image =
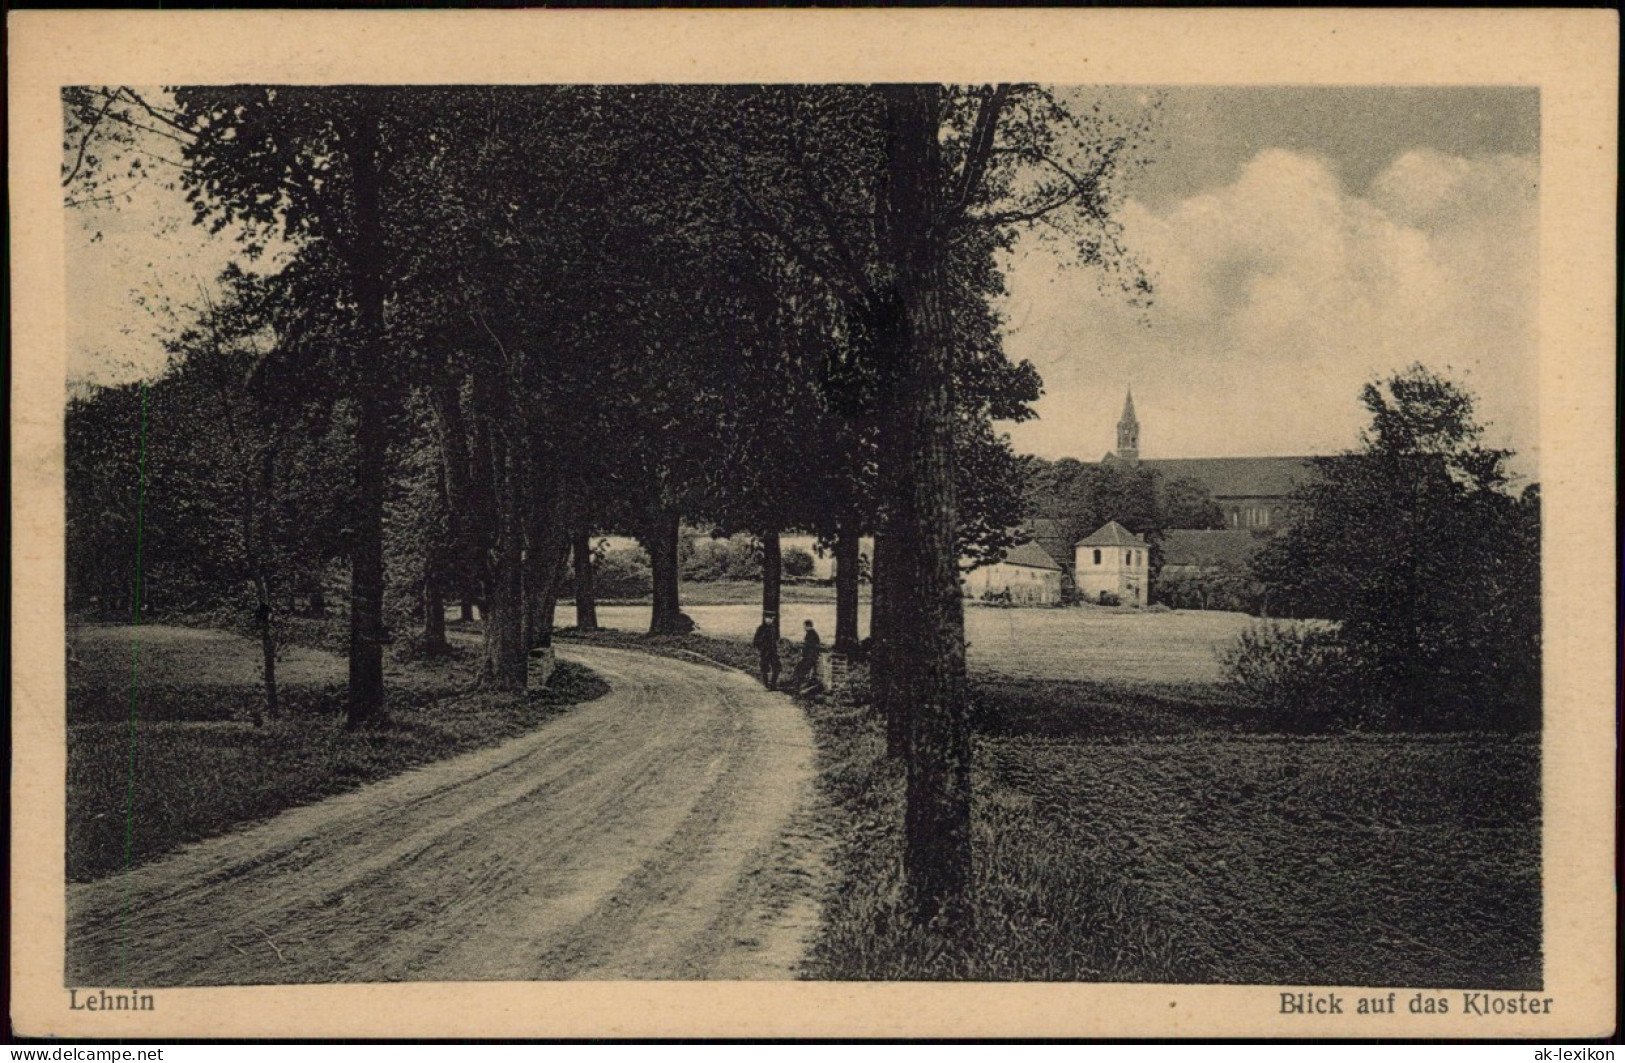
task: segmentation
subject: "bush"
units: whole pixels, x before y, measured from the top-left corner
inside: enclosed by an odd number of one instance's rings
[[[1311,622],[1265,621],[1243,632],[1221,655],[1228,682],[1246,704],[1264,714],[1269,724],[1285,731],[1354,730],[1410,732],[1444,732],[1467,731],[1524,732],[1540,729],[1538,702],[1515,688],[1504,691],[1486,690],[1487,680],[1446,673],[1425,673],[1414,665],[1410,673],[1395,673],[1377,652],[1350,636],[1348,630]],[[1463,697],[1463,691],[1477,691],[1477,697]]]
[[[1335,628],[1288,622],[1259,622],[1242,632],[1221,655],[1229,685],[1249,705],[1267,714],[1285,730],[1317,730],[1329,725],[1361,727],[1383,724],[1381,707],[1360,702],[1357,665]]]
[[[1114,607],[1122,605],[1121,598],[1116,594],[1112,592],[1104,590],[1098,593],[1097,602],[1100,606]]]
[[[684,580],[698,582],[725,581],[756,581],[761,579],[762,569],[759,544],[749,536],[739,535],[726,539],[704,539],[695,541],[683,563],[682,576]]]
[[[649,555],[640,545],[608,550],[594,567],[595,593],[601,598],[636,598],[652,593],[652,579]]]
[[[1193,569],[1179,566],[1164,568],[1154,586],[1153,595],[1158,602],[1175,609],[1218,610],[1262,615],[1263,586],[1245,577],[1245,573],[1226,568]]]
[[[799,548],[792,547],[782,552],[781,563],[783,575],[790,578],[807,578],[813,574],[815,566],[814,557],[808,552]]]

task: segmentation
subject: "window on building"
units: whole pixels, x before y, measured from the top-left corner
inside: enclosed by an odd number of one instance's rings
[[[1096,548],[1093,552],[1093,562],[1096,566],[1102,563],[1102,551]]]

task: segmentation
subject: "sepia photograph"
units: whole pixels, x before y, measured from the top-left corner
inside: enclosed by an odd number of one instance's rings
[[[1253,1034],[1484,1036],[1521,1028],[1603,1033],[1597,995],[1566,972],[1611,969],[1613,930],[1551,877],[1612,855],[1554,850],[1553,816],[1574,817],[1575,734],[1611,735],[1612,707],[1565,681],[1610,685],[1611,660],[1567,640],[1564,625],[1613,594],[1612,560],[1596,543],[1594,594],[1567,599],[1575,523],[1612,511],[1613,452],[1581,454],[1558,424],[1576,384],[1550,367],[1566,355],[1612,379],[1604,345],[1553,348],[1553,124],[1568,121],[1538,79],[1300,83],[1287,78],[873,76],[498,76],[174,77],[153,75],[51,84],[60,352],[29,416],[54,434],[56,602],[29,637],[51,649],[54,735],[53,851],[33,887],[56,897],[53,1006],[87,1031],[98,1017],[155,1024],[181,989],[266,994],[459,984],[466,999],[568,983],[730,986],[839,985],[941,1008],[954,984],[1042,995],[1110,988],[1175,1022],[1182,994],[1230,990]],[[1585,814],[1608,817],[1605,775]],[[720,1004],[705,1032],[737,1033]]]

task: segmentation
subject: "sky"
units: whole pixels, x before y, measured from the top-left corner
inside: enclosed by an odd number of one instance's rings
[[[1034,362],[1046,382],[1037,420],[1010,428],[1018,451],[1095,460],[1112,448],[1126,390],[1133,387],[1144,458],[1327,454],[1355,447],[1368,419],[1357,398],[1363,385],[1419,361],[1473,392],[1488,443],[1519,451],[1513,468],[1528,477],[1539,467],[1536,424],[1539,100],[1534,89],[1271,88],[1126,88],[1076,93],[1118,109],[1149,108],[1153,130],[1142,150],[1147,163],[1123,173],[1117,210],[1124,243],[1156,287],[1149,307],[1136,307],[1098,273],[1063,261],[1055,248],[1028,240],[1018,244],[1007,269],[1007,352]]]
[[[1539,466],[1536,424],[1539,92],[1524,88],[1120,87],[1066,90],[1078,103],[1148,116],[1151,130],[1117,185],[1121,240],[1156,287],[1149,306],[1135,306],[1102,274],[1067,262],[1056,245],[1023,238],[1007,262],[1006,350],[1037,365],[1046,385],[1037,420],[1009,427],[1018,451],[1093,460],[1112,448],[1125,392],[1133,387],[1144,457],[1325,454],[1355,447],[1367,417],[1357,398],[1362,385],[1420,361],[1474,392],[1489,443],[1519,452],[1515,467],[1528,476]],[[196,228],[180,194],[152,180],[132,187],[130,202],[68,212],[69,377],[107,383],[155,374],[166,360],[159,339],[236,253],[234,242]]]

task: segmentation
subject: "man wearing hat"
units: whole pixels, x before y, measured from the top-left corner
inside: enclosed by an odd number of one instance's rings
[[[772,690],[776,688],[781,669],[781,663],[779,653],[779,639],[776,613],[763,613],[763,619],[753,636],[753,646],[758,650],[762,681],[767,689]]]

